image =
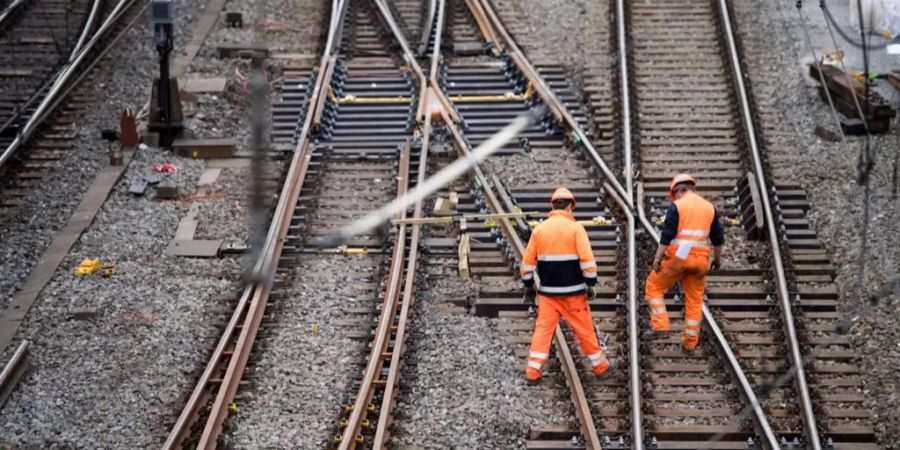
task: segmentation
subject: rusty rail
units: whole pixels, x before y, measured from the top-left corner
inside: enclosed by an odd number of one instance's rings
[[[231,404],[236,393],[257,334],[273,283],[277,266],[304,180],[308,170],[313,146],[310,136],[313,130],[314,114],[330,82],[332,55],[326,53],[322,58],[304,122],[266,239],[259,258],[252,269],[251,283],[246,286],[214,352],[162,448],[166,450],[180,448],[194,426],[214,392],[215,398],[196,448],[215,449]],[[214,382],[214,376],[221,374],[225,361],[230,356],[220,383]],[[343,15],[332,17],[332,22],[342,20]],[[235,335],[240,325],[240,332],[235,343]],[[233,341],[234,347],[228,350]]]
[[[372,445],[375,450],[383,448],[388,439],[396,393],[400,378],[401,359],[403,355],[410,309],[413,301],[421,225],[401,223],[397,231],[382,310],[361,384],[345,427],[341,434],[337,448],[341,450],[351,450],[364,441],[362,429],[370,411],[369,407],[379,386],[383,384],[384,388]],[[416,116],[420,127],[421,150],[418,162],[418,185],[424,182],[428,162],[427,158],[429,141],[432,127],[430,118],[432,107],[430,90],[425,75],[408,46],[386,5],[380,1],[376,1],[379,10],[402,49],[405,61],[412,67],[418,81],[419,93],[419,105]],[[407,194],[409,183],[412,137],[401,152],[398,177],[397,198]],[[423,202],[419,199],[414,206],[413,219],[420,219],[423,214]],[[388,376],[382,381],[380,375],[389,358]],[[407,219],[407,208],[397,214],[396,219]],[[440,46],[436,45],[432,58],[437,58]],[[406,241],[408,226],[410,233],[409,245],[407,250]],[[393,331],[393,347],[389,348]],[[441,33],[440,22],[436,33]]]

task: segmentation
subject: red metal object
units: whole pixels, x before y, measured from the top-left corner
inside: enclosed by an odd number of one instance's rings
[[[164,173],[176,173],[179,171],[178,167],[168,161],[164,163],[153,164],[153,172]]]

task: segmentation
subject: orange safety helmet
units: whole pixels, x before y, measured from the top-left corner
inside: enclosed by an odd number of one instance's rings
[[[680,184],[685,183],[691,183],[692,185],[696,185],[696,181],[688,174],[678,174],[673,178],[668,192],[668,196],[669,200],[673,201],[675,200],[674,191],[675,187]]]
[[[576,204],[574,195],[566,188],[562,187],[556,189],[550,199],[551,203],[557,200],[570,200],[572,203],[572,209],[574,209]]]

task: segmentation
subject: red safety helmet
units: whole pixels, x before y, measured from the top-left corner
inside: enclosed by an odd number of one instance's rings
[[[555,200],[570,200],[572,203],[572,208],[574,211],[576,202],[574,195],[566,188],[562,187],[556,189],[553,194],[550,200],[552,204]]]
[[[678,174],[673,178],[668,192],[668,196],[669,200],[673,201],[675,200],[674,191],[676,186],[683,183],[689,183],[692,185],[696,185],[696,181],[688,174]]]

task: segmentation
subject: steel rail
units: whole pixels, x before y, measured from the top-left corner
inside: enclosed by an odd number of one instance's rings
[[[401,223],[398,227],[382,310],[360,386],[338,446],[338,450],[353,450],[362,439],[361,429],[368,415],[368,406],[375,396],[376,385],[382,371],[392,334],[395,330],[393,346],[390,350],[390,364],[387,377],[384,381],[384,391],[372,446],[376,449],[382,449],[388,440],[396,388],[400,378],[400,359],[403,355],[409,312],[413,299],[421,225]],[[378,9],[396,41],[400,44],[405,62],[414,69],[419,89],[419,102],[416,117],[421,133],[421,148],[419,161],[417,185],[422,185],[425,180],[428,148],[431,131],[431,105],[427,78],[409,48],[387,5],[380,1],[376,0]],[[409,184],[411,142],[408,142],[402,153],[398,181],[397,200],[406,196]],[[423,198],[415,200],[413,218],[418,220],[423,216]],[[397,212],[395,219],[407,219],[407,207]],[[411,229],[408,251],[406,239],[408,225]],[[437,58],[437,47],[431,58]]]
[[[628,311],[627,315],[629,356],[629,381],[632,430],[632,450],[643,450],[644,442],[640,371],[640,339],[639,312],[640,304],[637,293],[636,240],[635,216],[620,197],[615,199],[626,215],[627,256],[627,301]],[[621,101],[622,141],[624,161],[625,189],[629,199],[633,197],[633,175],[631,121],[627,41],[624,0],[616,0],[617,39],[619,51],[619,85],[621,93]],[[607,184],[605,189],[614,197],[618,197],[612,187]]]
[[[800,397],[801,417],[806,433],[806,438],[812,450],[821,450],[821,443],[808,386],[788,292],[783,259],[771,204],[760,150],[757,143],[755,126],[748,97],[741,63],[733,33],[727,0],[718,0],[728,51],[732,65],[732,73],[740,103],[740,108],[760,195],[762,200],[768,238],[771,247],[780,308],[783,318],[783,323],[788,345],[790,359],[796,370],[795,387]]]
[[[98,13],[101,2],[101,0],[93,0],[91,9],[88,16],[85,21],[80,35],[70,55],[69,62],[70,62],[77,56],[77,52],[81,49],[85,42],[88,38],[90,31],[94,26],[99,15]]]
[[[728,363],[727,367],[739,388],[740,395],[752,410],[754,427],[757,433],[764,441],[765,448],[776,449],[780,448],[778,441],[765,413],[731,346],[708,307],[704,304],[702,314],[706,326],[713,336],[713,340]],[[627,182],[631,183],[633,168],[631,164],[632,159],[630,103],[628,67],[628,58],[626,12],[623,0],[617,0],[617,31],[618,35],[621,97],[623,117],[623,133],[626,137],[623,141],[626,165],[624,169]],[[645,215],[643,207],[643,192],[642,185],[638,185],[636,212],[644,228],[658,245],[659,235],[655,227],[651,226]],[[637,336],[630,334],[630,352],[633,356],[638,350],[633,346],[638,345]],[[640,411],[634,411],[635,405],[640,409],[640,403],[632,399],[632,413],[633,421],[640,416]],[[631,379],[632,389],[640,384],[636,370]],[[637,317],[631,318],[633,311],[629,310],[629,327],[637,323]],[[631,220],[629,220],[629,232],[633,231]],[[629,248],[629,266],[631,265],[631,249]],[[629,196],[634,191],[628,186]],[[629,247],[633,244],[630,237]],[[615,189],[607,191],[613,193]],[[638,313],[635,307],[634,314]],[[639,441],[635,439],[636,446]]]
[[[391,352],[390,369],[386,381],[373,444],[373,449],[383,449],[389,436],[388,429],[391,424],[393,407],[400,376],[401,364],[400,360],[405,350],[405,342],[410,308],[414,300],[414,293],[421,228],[421,224],[413,224],[407,258],[403,291],[401,295],[400,311],[396,323],[396,331],[394,337],[394,345]],[[422,146],[418,166],[417,184],[424,182],[427,166],[427,158],[431,125],[430,121],[426,121],[423,125],[422,138]],[[423,201],[415,203],[413,218],[418,219],[423,216]],[[405,235],[398,237],[405,240]],[[404,178],[407,185],[409,180]],[[407,166],[407,177],[409,171]]]
[[[420,55],[424,55],[427,50],[428,45],[434,24],[434,21],[437,10],[436,0],[428,0],[428,11],[420,38],[419,48],[417,54]]]
[[[487,40],[489,36],[500,36],[492,41],[506,50],[514,63],[528,80],[534,90],[547,106],[553,111],[559,122],[575,139],[599,169],[604,177],[629,208],[634,209],[633,199],[615,176],[597,151],[584,131],[558,98],[547,86],[512,38],[506,31],[497,15],[493,10],[488,0],[471,0],[470,9],[471,13],[476,16],[476,22],[480,14],[486,16],[481,18],[490,28],[488,35],[483,35]],[[645,218],[641,218],[641,223],[644,228],[653,230],[654,226]]]
[[[18,8],[30,0],[15,0],[0,12],[0,27],[2,27],[6,21],[11,17],[13,12],[15,12]]]
[[[15,138],[0,154],[0,167],[4,164],[20,146],[26,142],[39,125],[65,95],[68,91],[65,87],[68,82],[75,74],[87,57],[88,53],[96,46],[99,41],[118,20],[127,8],[133,4],[136,0],[120,0],[116,6],[87,44],[83,46],[75,57],[70,59],[69,63],[62,69],[54,80],[45,97],[38,105],[35,111]]]
[[[188,435],[210,397],[209,387],[215,374],[219,371],[238,326],[242,324],[241,332],[222,380],[220,384],[197,448],[215,448],[224,420],[227,416],[227,405],[233,400],[257,332],[274,277],[277,264],[311,159],[312,143],[310,137],[313,127],[313,115],[319,97],[324,95],[325,86],[329,84],[331,71],[326,70],[332,56],[326,52],[322,58],[302,128],[268,232],[264,246],[251,272],[252,283],[246,286],[231,318],[225,329],[213,354],[162,448],[168,450],[179,448]],[[332,23],[342,20],[343,16],[332,18]],[[332,34],[339,27],[331,26]]]
[[[17,349],[0,374],[0,411],[14,389],[16,384],[27,368],[29,353],[30,342],[24,339],[17,348]]]
[[[383,18],[387,24],[392,34],[401,47],[404,62],[408,65],[415,74],[420,87],[430,85],[432,89],[430,95],[434,95],[444,108],[451,116],[455,122],[459,122],[459,116],[453,108],[451,103],[447,97],[440,88],[435,73],[431,73],[431,77],[426,77],[424,70],[418,62],[415,55],[411,50],[406,39],[398,26],[390,10],[382,0],[375,0],[376,5]],[[417,117],[420,122],[424,121],[425,107],[425,101],[420,101],[418,106]]]
[[[375,332],[375,338],[371,346],[371,350],[357,396],[352,406],[351,414],[341,436],[338,450],[353,450],[356,446],[358,436],[361,440],[360,431],[367,414],[369,405],[375,394],[375,384],[382,371],[384,360],[382,356],[387,349],[391,336],[391,332],[397,318],[396,312],[401,294],[400,287],[404,281],[402,277],[405,270],[407,224],[402,224],[398,227],[388,278],[382,311]],[[411,144],[408,140],[401,153],[397,197],[405,195],[409,182],[409,164]],[[407,211],[404,209],[397,214],[396,218],[403,219],[407,218]],[[399,356],[397,341],[392,353]],[[420,201],[415,209],[421,213]],[[408,274],[406,278],[414,278],[415,274]],[[400,367],[391,367],[392,372]],[[387,424],[379,423],[379,427]],[[403,302],[409,302],[408,297]]]
[[[67,62],[72,62],[78,55],[95,23],[99,16],[98,11],[102,0],[93,0],[91,9],[88,16],[85,20],[82,30],[76,43],[70,52]],[[22,104],[17,109],[20,111],[26,111],[37,99],[41,97],[41,93],[55,82],[56,77],[52,77],[45,82]],[[14,115],[0,125],[0,130],[4,130],[19,119],[19,115]],[[3,162],[0,162],[1,167]]]

